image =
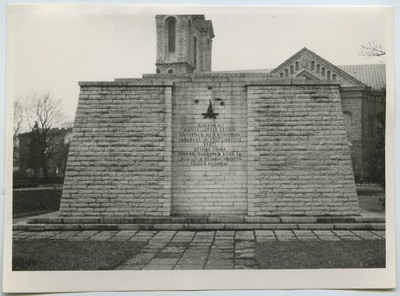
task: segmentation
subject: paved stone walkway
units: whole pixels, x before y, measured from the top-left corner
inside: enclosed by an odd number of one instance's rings
[[[39,239],[81,241],[126,241],[143,242],[147,244],[138,253],[116,269],[123,270],[170,270],[175,269],[179,270],[188,269],[192,270],[205,269],[257,269],[257,263],[255,257],[255,244],[260,242],[277,241],[311,240],[328,241],[353,240],[385,240],[385,231],[368,231],[308,230],[276,230],[232,231],[146,231],[124,230],[122,231],[53,231],[35,232],[13,231],[13,238],[17,240],[30,240]]]

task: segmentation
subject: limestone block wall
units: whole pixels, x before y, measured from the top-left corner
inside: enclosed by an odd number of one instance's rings
[[[357,215],[359,212],[346,132],[340,98],[339,87],[334,85],[263,85],[249,85],[247,89],[248,115],[248,215],[305,215],[309,216],[330,215]]]
[[[70,149],[60,211],[61,216],[169,216],[171,209],[171,84],[165,83],[154,83],[148,80],[125,82],[105,82],[81,83],[81,89]]]
[[[173,186],[173,214],[185,216],[196,215],[247,215],[247,116],[246,89],[243,81],[231,82],[224,80],[200,78],[193,82],[176,82],[173,91]],[[208,117],[204,118],[203,114],[207,112],[211,102],[215,114],[213,118]]]
[[[285,216],[358,215],[359,211],[339,86],[332,84],[311,84],[303,79],[279,79],[261,75],[203,74],[196,77],[172,75],[168,81],[156,75],[138,79],[119,79],[113,82],[88,82],[82,83],[68,162],[60,211],[61,216],[126,217],[181,215],[185,216],[216,215]]]

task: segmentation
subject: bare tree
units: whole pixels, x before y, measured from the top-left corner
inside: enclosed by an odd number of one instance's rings
[[[376,135],[374,139],[374,146],[373,158],[371,162],[370,175],[371,181],[378,184],[383,188],[385,188],[385,130],[386,108],[386,97],[381,101],[380,101],[382,105],[378,108],[377,119]],[[386,55],[386,52],[382,45],[377,43],[375,41],[369,42],[365,45],[361,45],[359,55],[364,56],[368,58],[378,57]],[[385,207],[385,199],[380,200],[381,204]],[[381,93],[386,94],[386,88],[381,89]]]
[[[74,121],[72,120],[67,120],[69,121],[65,121],[63,125],[65,129],[72,129],[73,127]]]
[[[59,151],[62,141],[60,137],[64,130],[63,126],[64,122],[64,115],[61,108],[61,101],[54,98],[50,92],[40,94],[36,93],[27,97],[26,108],[25,108],[27,120],[30,127],[32,135],[31,139],[35,152],[36,160],[43,172],[46,182],[48,179],[48,166],[49,162]]]
[[[13,124],[14,138],[18,136],[18,135],[21,131],[23,119],[24,108],[21,99],[17,99],[14,103],[14,107]]]
[[[380,43],[379,44],[374,41],[372,43],[370,42],[364,45],[361,45],[361,47],[358,53],[360,54],[358,55],[364,56],[370,58],[374,57],[383,56],[387,53],[386,52]]]
[[[14,164],[18,162],[20,156],[19,141],[18,137],[20,133],[21,132],[24,115],[24,108],[21,99],[17,99],[14,103],[13,122],[13,158]]]

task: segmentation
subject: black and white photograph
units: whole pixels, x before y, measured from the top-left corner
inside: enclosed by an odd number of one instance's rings
[[[394,188],[394,131],[394,9],[390,7],[204,7],[179,6],[22,4],[6,6],[6,111],[4,267],[3,290],[7,292],[59,292],[115,290],[292,289],[312,288],[338,289],[386,289],[395,287]],[[72,279],[65,283],[56,282],[67,274]]]

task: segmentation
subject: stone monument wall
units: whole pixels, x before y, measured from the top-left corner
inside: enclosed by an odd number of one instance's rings
[[[359,211],[339,90],[339,85],[311,82],[301,79],[283,79],[264,75],[224,74],[204,74],[195,77],[188,75],[150,75],[142,79],[120,79],[113,82],[81,82],[81,93],[73,133],[60,211],[62,216],[120,216],[124,217],[241,215],[258,216],[283,216],[358,215]]]
[[[60,211],[62,216],[170,216],[171,206],[171,84],[163,83],[154,83],[147,81],[131,81],[130,83],[116,82],[81,83],[81,91],[73,131],[73,138],[71,143]]]
[[[173,213],[179,215],[208,215],[247,214],[247,128],[246,91],[243,82],[224,82],[204,79],[204,82],[186,82],[176,83],[173,92],[173,186]],[[211,104],[214,114],[209,116],[207,114]]]
[[[330,86],[316,85],[289,85],[254,86],[248,85],[248,135],[249,151],[248,160],[249,190],[248,194],[249,202],[249,215],[305,215],[309,216],[332,215],[355,215],[359,213],[357,196],[349,152],[348,142],[340,99],[339,87],[334,85]]]

